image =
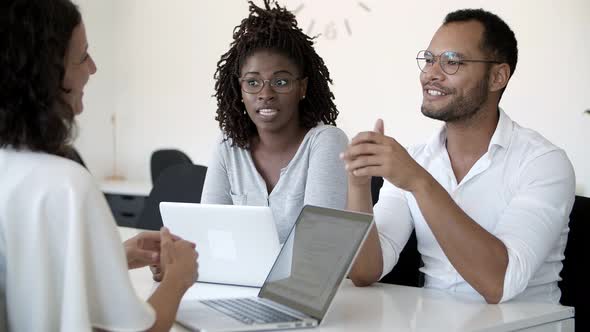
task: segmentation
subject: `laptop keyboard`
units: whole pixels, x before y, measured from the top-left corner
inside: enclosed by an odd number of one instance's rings
[[[246,324],[262,324],[299,321],[302,319],[290,315],[263,304],[258,301],[251,299],[235,298],[237,299],[207,300],[201,300],[202,303],[218,311]]]

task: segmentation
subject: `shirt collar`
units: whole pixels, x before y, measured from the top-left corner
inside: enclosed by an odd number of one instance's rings
[[[491,139],[488,151],[491,151],[493,147],[502,148],[506,148],[509,146],[514,126],[514,124],[510,117],[499,107],[499,120],[495,131]]]
[[[514,124],[510,117],[499,107],[499,118],[497,126],[488,146],[488,152],[492,153],[499,148],[507,148],[510,143]],[[433,155],[439,154],[446,150],[446,125],[443,125],[430,139],[427,144],[427,150]]]
[[[439,130],[432,135],[428,142],[426,146],[426,150],[429,151],[431,155],[435,156],[440,154],[446,150],[446,125],[443,125]]]

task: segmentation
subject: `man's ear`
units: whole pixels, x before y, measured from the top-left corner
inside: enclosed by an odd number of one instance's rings
[[[509,81],[511,72],[510,67],[507,63],[502,63],[500,64],[496,64],[492,67],[491,72],[489,84],[489,90],[493,92],[499,91],[505,88]]]

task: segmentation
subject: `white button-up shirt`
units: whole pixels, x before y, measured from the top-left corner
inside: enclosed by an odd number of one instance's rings
[[[575,178],[572,166],[565,152],[552,144],[538,133],[520,126],[500,110],[499,122],[490,142],[487,152],[478,160],[461,182],[457,183],[446,148],[446,130],[444,126],[429,143],[408,149],[410,155],[442,185],[459,207],[477,223],[504,243],[508,251],[509,262],[505,276],[502,302],[515,298],[521,300],[559,302],[561,293],[557,285],[567,240],[569,215],[575,196]],[[462,277],[452,265],[435,238],[411,193],[404,191],[385,181],[374,212],[383,254],[383,276],[391,271],[414,228],[418,239],[418,246],[424,265],[420,270],[425,274],[425,287],[443,289],[454,292],[469,293],[480,296]]]

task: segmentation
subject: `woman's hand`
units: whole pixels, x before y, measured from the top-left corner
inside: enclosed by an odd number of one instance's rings
[[[181,239],[175,240],[166,227],[162,227],[160,234],[161,247],[160,262],[160,267],[162,275],[162,279],[169,279],[182,286],[187,289],[192,286],[198,277],[198,264],[197,262],[198,254],[195,249],[195,244],[191,242]]]
[[[144,231],[127,240],[123,244],[125,249],[128,266],[128,269],[133,269],[155,264],[159,264],[160,258],[160,233],[156,231]]]

